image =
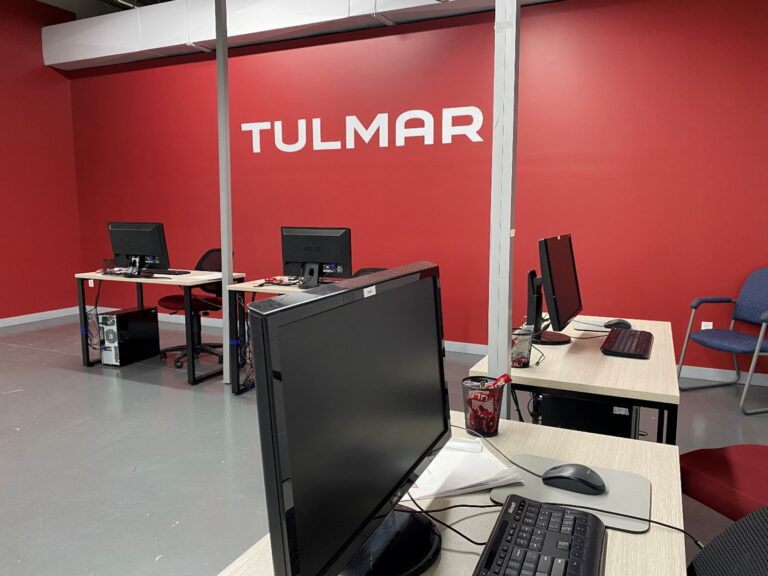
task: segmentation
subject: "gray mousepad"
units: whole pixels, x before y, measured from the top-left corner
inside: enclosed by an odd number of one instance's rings
[[[537,501],[576,507],[585,506],[647,519],[650,515],[651,507],[651,484],[648,478],[634,473],[602,468],[592,467],[604,480],[606,487],[605,493],[597,496],[581,494],[560,489],[545,485],[540,479],[519,468],[524,483],[505,486],[493,489],[490,497],[494,502],[502,504],[511,493]],[[599,517],[607,527],[633,533],[643,533],[648,531],[650,524],[647,520],[635,520],[611,514],[584,509]],[[509,458],[536,473],[541,474],[550,468],[567,462],[560,461],[527,454],[516,454]]]

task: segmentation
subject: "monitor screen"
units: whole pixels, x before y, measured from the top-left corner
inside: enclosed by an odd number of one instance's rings
[[[256,303],[250,305],[254,334],[264,334],[254,342],[255,365],[262,365],[256,371],[264,464],[273,548],[280,532],[283,538],[274,552],[276,574],[336,575],[383,519],[425,466],[425,460],[446,441],[449,431],[447,397],[442,364],[442,331],[437,276],[410,274],[410,279],[398,278],[397,269],[319,289],[331,294],[303,301],[308,294],[294,295],[302,303],[293,307],[291,297],[283,297],[287,305],[282,310],[275,305]],[[260,309],[268,312],[260,320]],[[264,425],[271,427],[265,436]]]
[[[571,237],[569,234],[555,237],[546,238],[540,241],[540,256],[542,271],[542,284],[553,331],[562,331],[568,324],[582,309],[582,305]]]
[[[282,243],[283,273],[290,276],[299,276],[304,274],[304,266],[308,264],[317,264],[319,276],[334,278],[347,278],[352,276],[351,249],[351,229],[345,228],[281,227]]]
[[[159,223],[125,222],[109,222],[108,227],[113,253],[118,264],[123,266],[131,257],[140,257],[142,266],[160,268],[170,268],[169,260],[163,224]]]

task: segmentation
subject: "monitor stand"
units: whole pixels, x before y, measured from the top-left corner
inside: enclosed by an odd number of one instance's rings
[[[544,330],[542,318],[542,280],[537,275],[535,270],[530,270],[527,279],[527,324],[533,326],[533,344],[544,345],[563,345],[571,342],[570,336],[558,332],[548,331]]]
[[[561,345],[571,343],[571,337],[562,333],[550,331],[542,331],[538,336],[533,338],[533,344],[546,345]]]
[[[431,521],[423,515],[415,513],[409,508],[397,506],[387,517],[340,573],[339,576],[413,576],[425,572],[438,558],[441,547],[441,536]]]
[[[317,263],[305,263],[302,267],[302,276],[299,285],[302,288],[311,288],[319,286],[320,265]]]

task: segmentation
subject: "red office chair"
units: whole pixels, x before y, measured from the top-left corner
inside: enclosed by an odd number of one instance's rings
[[[204,296],[193,293],[192,298],[192,329],[195,355],[206,353],[217,356],[219,363],[223,363],[223,354],[218,351],[223,345],[219,343],[201,343],[201,316],[206,316],[212,311],[220,310],[222,306],[222,282],[215,282],[198,287],[204,292],[211,296]],[[207,251],[200,259],[195,267],[196,270],[220,272],[222,267],[221,262],[221,250],[217,248]],[[184,297],[181,293],[162,297],[158,302],[158,306],[170,310],[172,314],[184,311]],[[168,353],[179,352],[174,362],[176,368],[182,368],[187,355],[185,344],[161,349],[160,358],[165,359]]]
[[[768,446],[756,444],[727,446],[715,449],[701,449],[686,453],[680,456],[682,488],[682,492],[733,520],[737,520],[762,507],[768,506]]]

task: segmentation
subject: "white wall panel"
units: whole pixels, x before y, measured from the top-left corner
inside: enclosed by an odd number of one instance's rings
[[[63,69],[72,69],[152,58],[174,54],[194,52],[199,49],[189,43],[211,49],[215,43],[214,0],[175,0],[169,2],[46,27],[42,29],[44,63]],[[493,9],[495,0],[452,0],[448,2],[433,0],[227,0],[230,45],[251,44],[346,31],[489,10]],[[521,4],[534,3],[541,0],[523,0]],[[374,13],[381,15],[378,20],[373,17]]]
[[[186,18],[187,11],[186,0],[174,0],[176,1],[153,5],[149,5],[139,10],[133,10],[139,15],[140,37],[141,45],[143,50],[162,50],[173,46],[186,45],[188,38]]]
[[[44,27],[42,31],[44,63],[48,65],[55,65],[79,60],[94,59],[133,53],[141,51],[140,29],[138,9],[110,14]]]

